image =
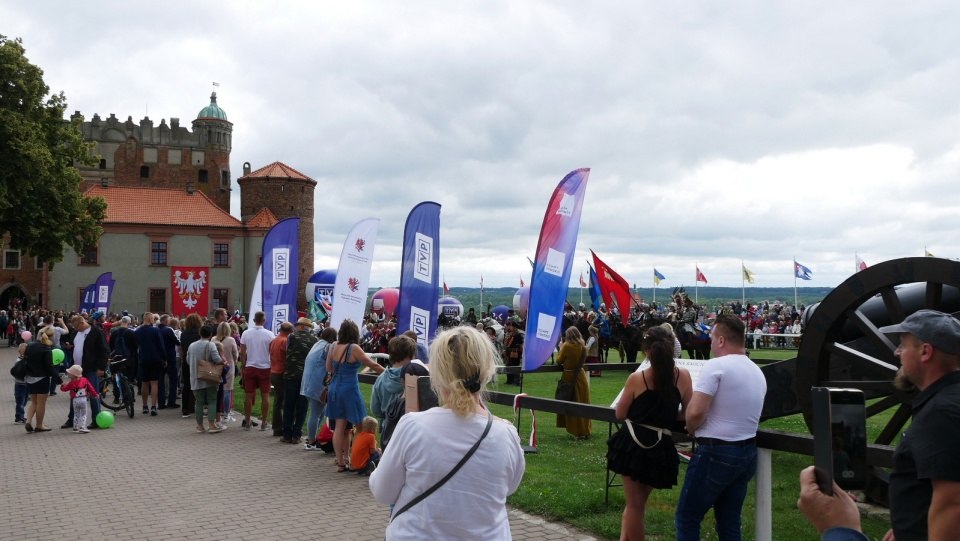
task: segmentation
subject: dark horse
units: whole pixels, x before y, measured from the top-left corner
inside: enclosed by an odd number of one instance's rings
[[[610,349],[617,350],[622,362],[634,363],[641,348],[642,336],[642,331],[637,325],[623,325],[619,319],[614,318],[603,322],[599,329],[599,349],[601,362],[607,362]]]

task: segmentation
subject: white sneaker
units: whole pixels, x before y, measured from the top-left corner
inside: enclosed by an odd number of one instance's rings
[[[226,418],[226,422],[236,422],[237,419],[233,416],[231,415]]]
[[[263,422],[260,427],[260,431],[264,431],[272,429],[272,425],[268,424],[270,423]]]
[[[87,428],[86,427],[78,429],[78,433],[85,434],[85,433],[89,433],[91,431]]]

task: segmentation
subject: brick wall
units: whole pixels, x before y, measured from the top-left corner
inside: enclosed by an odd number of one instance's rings
[[[299,251],[300,255],[299,283],[302,290],[315,271],[314,266],[314,196],[315,182],[288,178],[261,178],[253,177],[238,181],[241,191],[241,220],[246,221],[264,207],[269,208],[279,220],[294,217],[300,217]],[[297,310],[306,311],[306,299],[301,296]]]

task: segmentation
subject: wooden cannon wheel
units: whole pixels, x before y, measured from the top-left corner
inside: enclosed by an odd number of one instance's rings
[[[872,417],[892,409],[892,416],[879,432],[867,435],[874,444],[890,445],[910,419],[912,394],[906,394],[893,388],[893,379],[900,366],[899,359],[894,356],[897,338],[884,335],[877,331],[879,327],[900,322],[908,315],[922,308],[934,309],[956,314],[960,307],[960,262],[930,257],[916,257],[888,261],[854,274],[836,288],[817,306],[807,320],[797,359],[797,381],[798,399],[808,427],[812,430],[812,408],[810,388],[814,386],[857,388],[864,391],[868,400],[867,417]]]

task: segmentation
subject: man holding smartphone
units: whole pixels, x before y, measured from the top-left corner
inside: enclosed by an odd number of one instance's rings
[[[922,392],[912,401],[913,421],[901,438],[894,455],[894,466],[889,485],[892,529],[884,536],[884,541],[941,540],[956,540],[960,531],[960,461],[956,460],[960,442],[960,322],[951,315],[933,310],[919,310],[908,317],[900,324],[879,328],[882,334],[900,334],[900,343],[895,352],[902,364],[893,383],[901,390],[916,388]],[[805,469],[801,476],[801,496],[798,506],[826,539],[843,528],[858,528],[859,524],[823,520],[832,505],[842,502],[843,506],[849,508],[841,492],[839,498],[829,498],[809,483],[811,476]]]
[[[704,364],[686,412],[686,430],[697,441],[697,450],[688,467],[675,516],[677,541],[699,541],[701,521],[712,507],[716,518],[716,529],[721,541],[741,540],[741,515],[748,484],[756,472],[757,452],[755,438],[766,390],[766,381],[761,369],[745,355],[745,327],[740,317],[730,314],[717,316],[711,335],[711,350],[715,357]]]

